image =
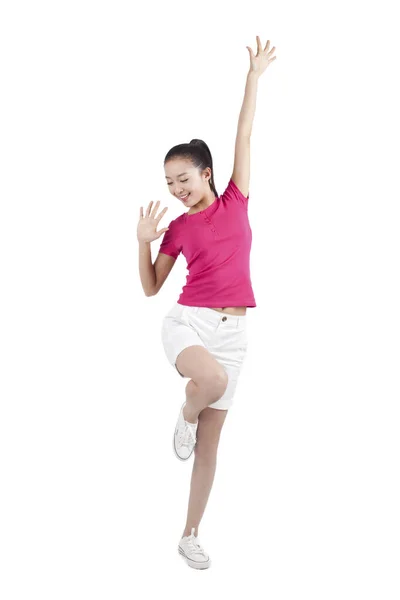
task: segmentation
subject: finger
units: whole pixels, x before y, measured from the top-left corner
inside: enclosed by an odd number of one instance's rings
[[[159,221],[165,213],[167,211],[168,207],[165,207],[161,212],[157,218],[156,220]]]
[[[146,213],[146,218],[149,217],[152,203],[154,202],[152,201],[151,200],[147,208]]]
[[[267,51],[270,43],[270,40],[268,40],[264,49],[264,52]]]
[[[261,43],[260,38],[259,36],[256,36],[257,42],[257,54],[262,51],[262,47]]]
[[[158,238],[159,237],[164,233],[167,231],[168,231],[169,228],[165,228],[161,230],[160,230],[159,234]]]
[[[158,209],[158,207],[160,203],[160,201],[157,201],[155,205],[151,214],[151,217],[154,218]]]
[[[251,58],[254,58],[254,54],[251,48],[247,46],[246,47],[249,51]]]
[[[143,218],[143,209],[144,208],[140,207],[140,218]]]

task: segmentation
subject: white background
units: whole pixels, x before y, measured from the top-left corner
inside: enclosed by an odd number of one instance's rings
[[[399,598],[399,331],[399,154],[398,29],[390,3],[322,2],[168,3],[80,2],[4,2],[0,12],[1,110],[1,182],[0,245],[1,272],[0,595],[5,600],[39,597],[43,599],[218,598],[227,596],[317,600]],[[248,44],[256,52],[256,35],[276,46],[276,59],[259,80],[252,139],[249,216],[252,229],[251,276],[257,307],[248,309],[249,349],[232,408],[222,430],[215,481],[198,534],[213,563],[208,571],[194,571],[178,555],[177,546],[185,524],[192,464],[179,462],[172,451],[172,437],[188,379],[181,379],[168,362],[161,343],[161,320],[180,295],[188,271],[182,254],[157,297],[146,298],[139,280],[137,230],[140,207],[157,200],[169,207],[160,228],[182,212],[182,204],[168,193],[162,161],[170,147],[196,137],[205,140],[212,151],[217,192],[223,193],[233,169],[235,135],[249,63]],[[163,238],[152,243],[153,262]]]

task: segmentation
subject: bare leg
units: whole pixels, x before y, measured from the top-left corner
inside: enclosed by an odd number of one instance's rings
[[[197,431],[197,441],[194,452],[195,457],[193,466],[186,524],[182,536],[189,536],[192,528],[195,527],[195,536],[198,536],[198,528],[206,507],[214,479],[216,469],[218,442],[219,444],[220,433],[228,411],[215,409],[207,407],[199,414],[199,423]]]
[[[203,461],[195,456],[193,467],[189,500],[186,526],[182,536],[189,536],[192,528],[195,527],[194,535],[198,536],[198,528],[206,507],[214,479],[216,467],[216,456],[214,460]]]
[[[211,387],[199,386],[192,378],[186,386],[186,404],[183,410],[183,416],[185,420],[191,423],[196,423],[198,419],[200,412],[214,402],[216,402],[223,394],[226,388],[227,382],[227,377],[225,373],[221,378],[216,378]]]
[[[190,379],[186,386],[186,403],[183,412],[184,419],[189,422],[196,423],[201,412],[211,404],[221,398],[228,384],[228,376],[226,371],[223,367],[211,354],[206,348],[200,345],[193,345],[186,348],[180,353],[176,359],[176,366],[179,372]]]

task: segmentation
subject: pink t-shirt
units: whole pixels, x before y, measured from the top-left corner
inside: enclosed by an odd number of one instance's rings
[[[241,306],[256,307],[250,276],[250,254],[252,239],[252,233],[248,218],[248,199],[241,192],[231,178],[225,192],[204,210],[189,215],[184,213],[169,223],[169,230],[165,232],[158,252],[177,258],[181,252],[186,257],[188,273],[185,284],[177,303],[188,306],[219,307]]]

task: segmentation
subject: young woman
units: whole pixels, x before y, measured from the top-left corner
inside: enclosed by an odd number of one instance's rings
[[[258,78],[276,57],[272,55],[276,47],[269,50],[269,40],[264,49],[257,35],[257,56],[249,47],[250,65],[237,132],[233,173],[223,194],[218,196],[214,183],[212,159],[208,146],[201,140],[175,146],[167,153],[164,162],[165,175],[170,192],[189,210],[170,222],[169,226],[157,232],[157,227],[167,208],[157,216],[159,200],[152,209],[152,202],[148,205],[145,217],[141,206],[137,233],[139,244],[139,268],[142,285],[147,296],[158,294],[181,251],[186,257],[189,274],[180,297],[163,319],[162,340],[168,360],[181,376],[190,379],[186,387],[186,400],[181,408],[173,439],[175,455],[184,462],[195,452],[186,525],[177,549],[191,567],[202,569],[210,567],[210,558],[201,546],[198,536],[198,528],[206,506],[215,474],[217,450],[221,431],[228,410],[232,405],[236,384],[247,350],[246,319],[246,308],[256,306],[250,278],[249,259],[252,237],[248,216],[250,161],[250,140],[255,110]],[[156,261],[152,265],[150,243],[164,234]]]

